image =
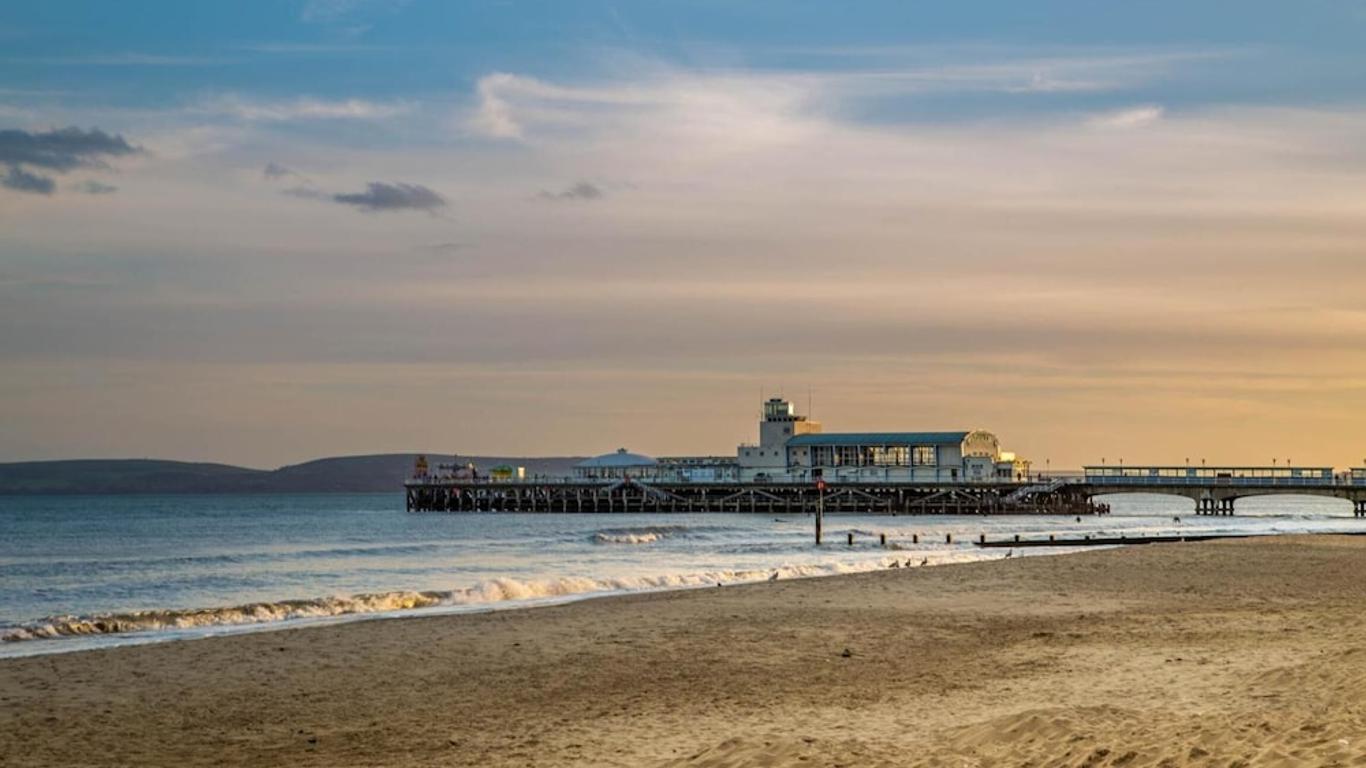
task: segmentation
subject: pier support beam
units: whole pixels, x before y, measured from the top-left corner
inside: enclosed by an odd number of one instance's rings
[[[1366,500],[1354,500],[1354,516],[1357,518],[1366,518]]]

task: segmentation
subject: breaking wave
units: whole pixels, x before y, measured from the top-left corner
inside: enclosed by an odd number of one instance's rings
[[[683,574],[610,578],[563,577],[541,580],[498,578],[482,582],[470,588],[448,591],[404,591],[249,604],[231,607],[185,610],[154,610],[86,616],[55,616],[19,627],[7,628],[0,637],[5,642],[265,624],[294,620],[381,613],[442,607],[489,606],[516,601],[559,600],[602,594],[678,589],[857,572],[890,567],[892,559],[855,563],[785,565],[770,569],[714,571]]]
[[[650,526],[602,529],[594,532],[591,537],[591,541],[598,544],[647,544],[671,537],[684,534],[692,530],[689,526],[679,525],[666,525],[664,526]]]

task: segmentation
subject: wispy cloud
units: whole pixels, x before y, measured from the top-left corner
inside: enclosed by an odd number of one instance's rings
[[[602,188],[592,183],[585,181],[579,181],[557,192],[547,191],[541,191],[541,198],[556,200],[596,200],[602,198],[605,194]]]
[[[268,180],[276,180],[287,177],[297,175],[295,171],[273,161],[267,162],[262,171],[263,177]]]
[[[310,120],[383,120],[407,113],[412,109],[409,104],[377,102],[359,99],[329,100],[306,97],[283,100],[256,100],[233,94],[206,98],[192,105],[188,111],[194,114],[227,117],[248,122],[280,122]]]
[[[1145,105],[1105,113],[1092,116],[1088,121],[1089,125],[1102,128],[1131,129],[1150,125],[1162,119],[1165,109],[1159,105]]]
[[[464,123],[475,134],[498,139],[528,140],[536,130],[575,130],[590,122],[630,120],[639,113],[670,109],[694,128],[709,122],[718,129],[733,116],[780,112],[813,117],[831,115],[848,106],[909,99],[943,93],[996,93],[1010,96],[1117,93],[1152,84],[1190,64],[1238,55],[1231,51],[1121,51],[1109,53],[1089,50],[1043,56],[1004,52],[981,55],[987,60],[940,63],[878,61],[879,66],[826,70],[681,69],[654,64],[637,66],[641,74],[633,79],[588,85],[559,83],[506,72],[491,73],[477,81],[474,104]]]
[[[352,206],[364,212],[376,212],[414,210],[432,213],[446,206],[447,202],[443,196],[430,188],[420,184],[376,182],[369,182],[364,191],[351,193],[331,193],[305,175],[271,160],[263,167],[262,176],[268,183],[291,179],[297,181],[294,185],[282,190],[282,194],[301,199],[327,201]]]
[[[101,195],[110,194],[116,192],[118,187],[95,180],[87,180],[77,188],[83,193],[93,195]]]
[[[416,246],[415,250],[423,252],[438,254],[447,254],[468,249],[471,244],[463,242],[442,242],[426,245]]]
[[[196,55],[163,54],[140,52],[117,52],[115,53],[93,54],[73,56],[58,56],[34,58],[24,58],[26,62],[38,62],[55,65],[115,67],[198,67],[219,65],[229,60],[223,57],[212,57]]]
[[[368,25],[356,21],[400,10],[408,4],[409,0],[305,0],[300,12],[300,20],[306,23],[328,26],[349,36],[354,36],[368,30]]]
[[[432,212],[446,206],[447,202],[443,196],[429,188],[418,184],[370,182],[364,192],[332,195],[332,200],[338,203],[354,206],[366,212],[377,212],[411,210]]]
[[[264,41],[263,42],[245,43],[235,46],[236,50],[256,53],[286,55],[319,55],[369,53],[392,51],[393,47],[368,44],[344,42],[322,42]]]

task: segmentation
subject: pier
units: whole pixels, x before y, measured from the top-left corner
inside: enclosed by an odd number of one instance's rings
[[[1104,513],[1106,507],[1090,500],[1080,487],[1060,481],[1048,483],[937,483],[851,482],[827,484],[823,494],[813,482],[648,482],[629,478],[615,481],[559,480],[527,481],[463,480],[409,480],[405,486],[407,510],[418,512],[643,513],[700,513],[709,512],[786,514],[814,511],[820,501],[826,513],[967,515],[972,514],[1055,514],[1076,515]]]
[[[780,396],[763,401],[758,442],[738,445],[734,455],[653,457],[623,449],[582,460],[572,468],[573,477],[527,478],[523,467],[497,466],[485,471],[457,460],[431,467],[422,455],[405,485],[406,509],[416,512],[645,513],[698,513],[711,512],[785,514],[815,511],[861,514],[1017,515],[1022,514],[1085,515],[1109,512],[1101,497],[1120,494],[1165,494],[1190,499],[1197,515],[1233,515],[1240,498],[1287,494],[1324,496],[1352,501],[1355,517],[1366,520],[1366,466],[1337,474],[1332,467],[1279,465],[1265,466],[1086,466],[1081,477],[1037,476],[1031,461],[1003,448],[996,434],[986,430],[865,432],[828,432]]]
[[[1135,493],[1173,495],[1191,500],[1198,515],[1233,515],[1240,498],[1275,495],[1311,495],[1352,501],[1354,516],[1366,520],[1366,472],[1335,475],[1331,469],[1279,467],[1272,473],[1263,468],[1203,468],[1199,471],[1166,467],[1088,467],[1082,478],[1002,482],[827,481],[823,492],[813,482],[647,480],[638,478],[496,479],[489,477],[416,477],[405,482],[406,509],[415,512],[636,513],[742,513],[787,514],[814,511],[821,501],[826,513],[910,515],[1086,515],[1107,513],[1104,496]]]

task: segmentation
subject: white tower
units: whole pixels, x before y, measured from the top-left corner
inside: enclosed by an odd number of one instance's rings
[[[820,424],[796,413],[792,403],[780,397],[775,397],[767,400],[763,405],[763,419],[759,425],[759,445],[743,444],[736,450],[741,480],[768,479],[784,479],[788,472],[787,442],[795,435],[821,432]]]

